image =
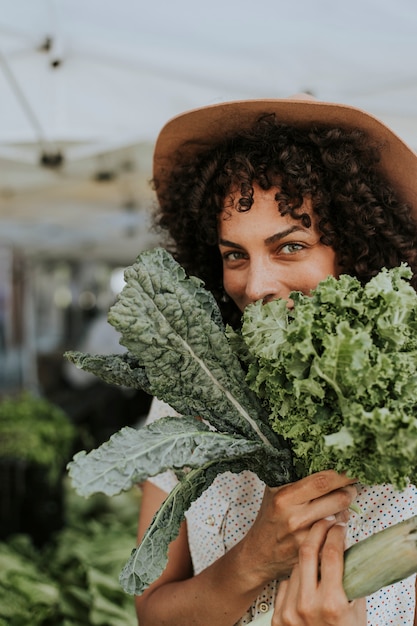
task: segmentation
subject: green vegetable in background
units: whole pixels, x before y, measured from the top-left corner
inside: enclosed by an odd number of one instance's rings
[[[21,460],[27,463],[34,463],[46,468],[49,479],[52,483],[56,481],[67,461],[70,455],[75,435],[75,428],[63,410],[45,398],[33,396],[27,392],[19,395],[4,397],[0,403],[0,460]]]
[[[126,285],[109,314],[109,321],[121,334],[121,344],[127,348],[127,354],[104,356],[66,353],[73,363],[111,383],[140,388],[168,403],[183,416],[163,419],[138,431],[126,427],[89,455],[80,451],[69,465],[69,474],[77,491],[84,496],[100,491],[109,495],[128,489],[136,482],[172,468],[180,480],[155,516],[140,545],[133,552],[121,575],[121,584],[128,593],[139,594],[160,576],[167,562],[168,545],[177,535],[186,511],[221,472],[238,472],[248,469],[255,472],[267,485],[276,486],[294,479],[294,469],[288,447],[282,436],[274,431],[270,422],[266,386],[275,375],[273,391],[284,385],[283,394],[276,406],[288,419],[290,397],[293,391],[298,398],[303,391],[306,411],[314,415],[317,404],[316,440],[331,435],[326,426],[330,411],[322,400],[325,394],[313,367],[306,377],[306,357],[322,350],[319,344],[331,344],[332,323],[347,296],[342,286],[348,277],[327,282],[328,301],[318,317],[323,316],[323,324],[317,337],[309,337],[309,323],[299,325],[296,345],[287,351],[294,377],[286,384],[282,374],[259,369],[256,360],[257,332],[272,328],[278,339],[265,341],[266,348],[280,346],[287,328],[293,328],[284,301],[270,320],[261,316],[272,309],[258,306],[259,324],[255,317],[251,329],[244,327],[241,335],[230,330],[227,338],[215,300],[198,279],[186,276],[184,270],[161,248],[142,254],[125,273]],[[407,402],[411,402],[413,379],[415,316],[417,296],[407,284],[408,269],[402,268],[383,273],[368,295],[368,304],[385,292],[387,302],[398,287],[403,288],[402,306],[392,318],[380,319],[381,361],[371,362],[363,328],[359,339],[347,333],[347,321],[340,330],[340,343],[319,366],[327,365],[326,376],[332,381],[333,403],[343,398],[344,385],[351,384],[349,368],[353,368],[355,381],[364,371],[367,388],[375,380],[375,390],[365,409],[370,413],[377,393],[379,376],[382,397],[387,384],[394,395],[406,394]],[[391,455],[394,470],[386,466],[384,480],[396,479],[399,485],[412,473],[410,466],[404,462],[402,449]],[[377,305],[371,313],[361,304],[362,292],[357,283],[352,290],[350,318],[380,316],[383,307]],[[395,380],[399,363],[394,360],[391,368],[384,366],[387,360],[382,353],[387,345],[409,354],[404,362],[405,376],[398,386]],[[417,560],[414,553],[395,576],[405,577],[410,567],[417,569]],[[351,469],[349,460],[353,447],[348,445],[341,469]],[[378,568],[385,571],[387,584],[393,581],[393,572],[378,561]],[[297,433],[294,419],[294,448],[302,435]],[[409,412],[410,434],[414,436],[414,423]],[[249,336],[253,341],[250,354],[245,343]],[[300,447],[309,448],[310,432]],[[294,293],[295,311],[301,298]],[[241,361],[248,367],[248,382]],[[328,452],[322,459],[328,469]],[[196,415],[213,427],[196,420]],[[380,365],[376,376],[371,370]],[[339,468],[336,453],[334,466]],[[259,360],[263,367],[264,354]]]
[[[136,531],[137,512],[140,501],[140,492],[135,489],[110,499],[98,493],[87,501],[76,494],[65,481],[64,487],[67,514],[66,527],[55,534],[48,544],[36,549],[28,535],[14,535],[5,542],[0,542],[0,626],[98,626],[138,626],[133,601],[121,588],[118,582],[118,575],[129,551]]]
[[[259,302],[245,308],[241,333],[242,343],[235,343],[242,356],[249,364],[247,380],[250,386],[264,401],[274,430],[290,441],[299,477],[324,469],[347,470],[348,474],[366,484],[390,483],[401,489],[407,485],[407,477],[416,479],[417,450],[417,294],[410,285],[411,270],[406,265],[390,270],[383,270],[363,287],[357,279],[344,275],[337,280],[331,276],[320,283],[310,296],[293,292],[294,308],[288,309],[284,300],[276,300],[263,305]]]

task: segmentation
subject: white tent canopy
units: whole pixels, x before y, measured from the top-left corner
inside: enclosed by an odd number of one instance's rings
[[[152,245],[154,238],[149,232],[148,208],[154,200],[149,186],[152,146],[160,127],[172,116],[190,108],[232,99],[266,97],[284,97],[308,89],[321,100],[345,102],[366,109],[391,125],[412,147],[417,149],[417,5],[414,0],[352,0],[348,3],[325,0],[257,0],[213,0],[205,4],[189,0],[155,0],[151,3],[135,0],[0,0],[0,242],[9,242],[36,256],[60,255],[90,258],[105,258],[128,264],[142,248]]]

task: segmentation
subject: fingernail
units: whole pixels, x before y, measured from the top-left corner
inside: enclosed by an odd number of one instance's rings
[[[324,519],[328,521],[334,521],[336,519],[335,515],[328,515],[330,516],[326,516]]]

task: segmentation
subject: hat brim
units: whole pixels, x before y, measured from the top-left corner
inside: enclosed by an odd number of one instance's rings
[[[166,189],[170,171],[180,153],[182,161],[192,159],[201,151],[211,147],[247,127],[251,126],[260,115],[274,112],[279,122],[303,128],[316,124],[346,128],[356,128],[365,131],[371,141],[379,146],[381,158],[379,165],[380,172],[396,191],[400,199],[412,207],[414,215],[417,219],[417,155],[403,140],[377,118],[361,110],[351,106],[324,102],[302,96],[288,99],[262,99],[226,102],[188,111],[173,118],[164,126],[159,135],[154,149],[153,175],[157,185],[156,191],[161,202]]]

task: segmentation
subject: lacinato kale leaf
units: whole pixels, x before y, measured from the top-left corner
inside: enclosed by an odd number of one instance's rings
[[[161,247],[141,254],[135,263],[125,271],[125,286],[109,313],[109,322],[121,335],[120,343],[128,349],[128,357],[104,359],[99,357],[84,359],[78,354],[66,354],[79,366],[110,381],[118,382],[126,373],[126,385],[139,386],[167,403],[181,414],[197,415],[206,420],[219,431],[235,434],[273,446],[283,445],[268,424],[268,418],[259,401],[246,384],[244,371],[225,337],[224,327],[216,301],[196,277],[187,277],[182,267]],[[110,374],[113,361],[115,374]],[[136,374],[136,368],[145,371]]]
[[[169,469],[176,471],[184,468],[195,469],[203,466],[208,462],[245,456],[252,456],[262,458],[264,462],[269,458],[270,464],[263,464],[264,479],[272,484],[283,483],[282,476],[289,477],[285,472],[285,464],[279,450],[272,449],[260,442],[250,441],[240,437],[214,431],[193,416],[165,417],[139,429],[125,427],[115,434],[105,443],[88,454],[84,451],[78,452],[68,466],[70,478],[78,493],[86,497],[98,492],[111,496],[130,489],[133,485]]]
[[[123,588],[128,594],[140,594],[154,581],[161,575],[167,564],[167,546],[177,537],[181,523],[184,519],[185,513],[191,505],[213,482],[218,475],[227,471],[238,473],[244,470],[250,470],[264,477],[268,464],[267,459],[261,455],[243,454],[234,458],[224,454],[220,453],[217,459],[207,463],[186,473],[181,480],[168,496],[154,517],[144,536],[140,545],[133,551],[129,560],[121,572],[120,581]]]
[[[98,491],[113,495],[167,469],[173,470],[179,478],[179,485],[167,498],[121,576],[122,586],[131,593],[139,593],[158,577],[165,567],[169,543],[177,536],[180,525],[189,506],[221,472],[252,470],[268,485],[277,486],[288,482],[294,477],[289,448],[271,427],[262,404],[246,383],[244,369],[228,341],[217,304],[199,279],[187,277],[184,271],[165,250],[155,249],[139,256],[135,264],[125,271],[126,284],[109,314],[109,321],[121,335],[120,343],[127,348],[127,354],[103,356],[72,352],[65,355],[77,366],[95,374],[109,383],[140,388],[166,402],[182,416],[165,418],[138,430],[125,428],[96,450],[78,453],[67,467],[78,493],[87,496]]]
[[[248,384],[264,402],[275,430],[291,442],[298,476],[329,468],[344,471],[366,484],[390,483],[402,489],[409,478],[416,478],[417,452],[417,294],[408,282],[412,272],[406,265],[389,270],[384,269],[363,287],[355,278],[345,275],[337,279],[330,277],[320,283],[310,296],[293,293],[294,308],[288,309],[285,301],[277,300],[264,305],[256,303],[245,309],[239,341],[235,338],[234,344],[248,364]]]
[[[141,389],[147,393],[151,393],[150,383],[147,378],[145,369],[139,365],[138,360],[128,353],[108,355],[92,355],[83,353],[76,351],[69,351],[65,353],[66,358],[79,368],[91,373],[102,379],[105,383],[137,389]]]

